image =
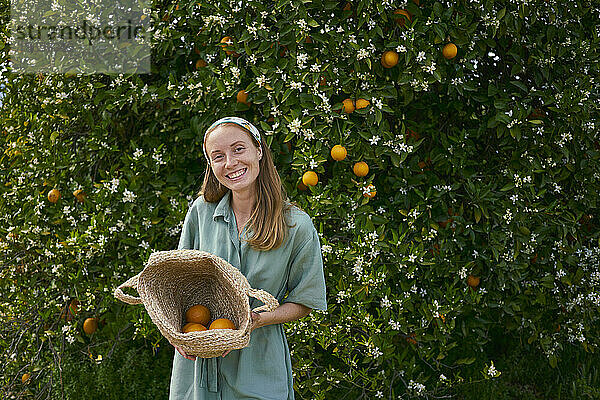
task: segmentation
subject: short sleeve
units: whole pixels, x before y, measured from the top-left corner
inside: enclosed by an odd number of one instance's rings
[[[291,253],[295,254],[291,262],[289,275],[287,283],[288,296],[283,301],[301,304],[313,309],[327,311],[326,292],[322,256],[319,238],[316,229],[311,225],[312,233],[307,241],[301,244],[298,250]]]
[[[194,207],[190,207],[188,211],[184,220],[181,234],[178,246],[178,250],[183,249],[195,249],[195,237],[198,231],[197,217],[197,213]]]

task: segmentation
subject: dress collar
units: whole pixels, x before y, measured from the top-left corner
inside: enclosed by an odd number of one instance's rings
[[[218,216],[222,216],[226,222],[229,222],[230,212],[231,211],[230,207],[229,198],[230,200],[231,191],[227,191],[220,201],[218,203],[214,211],[213,216],[214,221]]]

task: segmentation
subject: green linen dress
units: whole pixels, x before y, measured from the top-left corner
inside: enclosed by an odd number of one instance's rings
[[[223,258],[242,272],[252,287],[268,291],[282,304],[286,302],[299,303],[312,309],[327,310],[326,293],[320,242],[317,232],[308,214],[293,206],[288,221],[292,227],[285,242],[278,248],[270,251],[256,251],[239,237],[235,215],[230,205],[231,190],[217,203],[207,203],[201,195],[196,199],[185,217],[178,249],[194,249],[206,251]],[[292,368],[288,345],[282,323],[260,327],[251,332],[249,347],[232,351],[225,357],[186,359],[175,350],[171,375],[169,400],[258,399],[294,400]],[[263,304],[258,300],[250,297],[250,309]],[[245,226],[240,236],[247,239],[251,234]]]

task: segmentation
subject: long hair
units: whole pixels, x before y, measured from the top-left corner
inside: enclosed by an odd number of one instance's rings
[[[261,134],[261,143],[259,144],[250,132],[237,124],[229,123],[223,123],[205,134],[208,135],[218,127],[230,125],[237,127],[248,135],[255,147],[262,149],[262,157],[259,161],[259,173],[255,182],[256,201],[247,224],[248,228],[252,230],[253,234],[247,241],[250,246],[256,250],[266,251],[280,247],[286,239],[290,228],[296,225],[289,225],[286,220],[292,206],[302,210],[298,204],[289,201],[284,187],[274,164],[270,150],[265,144],[264,138]],[[230,189],[221,184],[217,179],[213,172],[208,160],[202,186],[197,196],[204,196],[205,202],[218,203]]]

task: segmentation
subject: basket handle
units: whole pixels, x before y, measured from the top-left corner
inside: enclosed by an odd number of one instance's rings
[[[268,311],[273,311],[279,306],[279,302],[271,294],[263,290],[250,288],[246,291],[248,295],[257,299],[264,303],[264,305],[257,307],[252,310],[253,312]]]
[[[125,294],[122,290],[122,288],[129,287],[137,290],[139,274],[129,279],[114,290],[114,296],[118,299],[126,303],[134,305],[143,303],[140,297],[136,297]]]

